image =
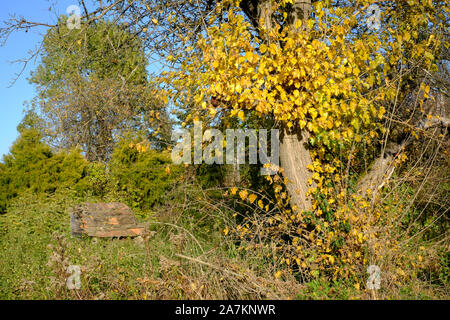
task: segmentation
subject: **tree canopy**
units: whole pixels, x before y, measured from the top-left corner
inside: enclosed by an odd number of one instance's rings
[[[85,26],[85,32],[75,29],[69,29],[65,23],[66,19],[62,17],[60,25],[50,29],[44,37],[41,55],[41,63],[31,77],[30,82],[36,85],[39,95],[36,102],[49,125],[54,138],[61,147],[80,146],[86,154],[88,159],[105,161],[110,158],[114,144],[125,130],[148,130],[152,127],[148,121],[150,112],[165,114],[163,103],[155,98],[154,89],[148,80],[146,55],[140,39],[133,36],[128,27],[103,20]]]

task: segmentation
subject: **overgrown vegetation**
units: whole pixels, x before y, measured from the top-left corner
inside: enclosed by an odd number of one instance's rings
[[[449,143],[448,4],[444,1],[378,1],[380,29],[369,25],[365,13],[373,1],[242,0],[238,1],[132,1],[122,0],[105,7],[93,0],[97,10],[83,17],[80,29],[68,29],[65,16],[44,35],[41,64],[30,79],[40,93],[18,128],[20,135],[0,164],[0,298],[120,299],[449,299]],[[201,120],[210,129],[280,129],[280,164],[275,175],[261,177],[262,165],[218,164],[172,164],[171,152],[177,141],[169,141],[172,130],[183,128],[194,132],[194,122]],[[146,235],[133,239],[70,238],[69,211],[73,205],[85,202],[125,202],[148,228]],[[74,264],[82,267],[82,287],[77,290],[66,289],[67,267]],[[146,62],[158,58],[165,61],[162,72],[149,75]],[[27,27],[26,22],[11,21],[0,35]],[[380,271],[380,288],[369,285],[374,270]],[[203,149],[209,140],[202,138]]]
[[[191,183],[186,183],[183,187],[170,193],[171,203],[154,210],[142,212],[142,218],[149,226],[149,233],[142,239],[117,239],[71,238],[68,214],[69,207],[84,201],[96,201],[91,197],[78,197],[75,192],[69,190],[59,191],[51,195],[24,194],[13,201],[7,214],[0,216],[0,237],[1,241],[0,262],[0,296],[4,299],[369,299],[374,298],[371,291],[354,288],[354,283],[341,280],[329,281],[321,276],[309,282],[302,282],[293,274],[273,260],[275,245],[255,247],[251,250],[243,249],[256,244],[253,239],[237,243],[223,233],[224,226],[234,227],[229,217],[233,215],[231,210],[227,208],[228,199],[219,200],[208,197],[209,191],[199,189]],[[446,298],[445,275],[448,256],[442,255],[433,268],[427,270],[428,274],[411,276],[409,280],[397,285],[383,286],[375,298],[404,299],[427,299]],[[69,265],[81,265],[81,290],[68,290],[66,284],[69,275],[67,269]],[[276,273],[280,270],[284,270],[283,276]]]

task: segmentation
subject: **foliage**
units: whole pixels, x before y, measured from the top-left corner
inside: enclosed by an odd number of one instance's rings
[[[117,136],[125,129],[129,131],[133,128],[146,130],[150,128],[149,119],[157,117],[166,119],[163,103],[153,97],[155,89],[148,83],[146,70],[147,62],[141,41],[137,38],[124,26],[102,20],[83,27],[83,33],[76,29],[69,30],[63,17],[57,27],[50,29],[44,37],[41,55],[41,63],[30,79],[31,83],[36,84],[39,95],[36,101],[49,126],[54,139],[63,147],[81,146],[90,161],[106,161],[110,158],[113,146],[118,140]],[[158,125],[154,124],[151,131],[154,135],[158,135]],[[163,132],[165,140],[169,133]]]
[[[153,217],[147,222],[151,231],[144,238],[132,239],[99,239],[70,237],[68,210],[75,204],[84,201],[96,201],[95,198],[81,198],[66,189],[50,196],[25,194],[14,200],[8,213],[0,217],[0,298],[7,299],[181,299],[250,299],[295,297],[300,287],[291,277],[284,280],[274,279],[270,276],[273,269],[268,263],[261,269],[256,257],[237,253],[236,245],[221,235],[219,228],[206,227],[209,237],[202,237],[197,223],[192,224],[181,203],[172,203],[149,215]],[[69,291],[66,286],[68,265],[78,265],[81,269],[81,289]],[[163,211],[174,206],[180,211],[163,219]],[[203,193],[192,185],[187,185],[190,198],[196,198],[192,192]],[[212,207],[203,210],[199,205],[199,216],[213,213]],[[187,260],[181,257],[197,257],[202,254],[201,260]],[[221,214],[217,207],[214,213]],[[173,197],[185,196],[181,193]]]
[[[4,156],[3,161],[0,165],[0,211],[4,213],[11,199],[16,197],[23,192],[32,192],[37,194],[44,193],[52,193],[59,189],[70,188],[82,192],[87,187],[85,177],[88,163],[79,152],[81,151],[75,149],[68,151],[53,152],[49,146],[42,142],[42,137],[40,133],[37,129],[29,128],[22,128],[19,137],[10,149],[10,154]]]
[[[367,169],[367,164],[387,137],[391,118],[386,116],[386,110],[395,110],[398,101],[403,101],[413,93],[420,105],[427,99],[430,88],[420,79],[422,70],[432,73],[437,71],[436,61],[440,59],[441,51],[448,44],[442,31],[446,21],[446,7],[443,1],[410,1],[393,3],[381,13],[381,30],[367,28],[364,12],[373,1],[347,1],[341,4],[334,1],[314,1],[314,16],[304,20],[298,19],[292,24],[292,1],[266,1],[267,16],[260,15],[256,30],[243,11],[241,1],[228,1],[216,4],[215,11],[204,22],[208,27],[186,49],[166,58],[179,67],[163,75],[174,100],[182,110],[187,105],[188,119],[226,119],[233,116],[245,122],[248,116],[271,117],[283,127],[305,130],[311,135],[308,144],[313,162],[308,168],[312,173],[309,194],[314,200],[311,210],[305,211],[289,205],[289,197],[284,186],[290,178],[279,176],[267,178],[274,186],[276,197],[270,206],[261,197],[243,190],[239,197],[260,206],[264,219],[252,227],[252,217],[235,232],[241,237],[251,237],[255,230],[277,240],[280,254],[279,260],[307,278],[323,275],[333,279],[351,279],[359,284],[368,264],[381,263],[389,250],[393,255],[402,241],[383,238],[380,225],[389,221],[392,233],[396,229],[394,216],[388,217],[383,200],[376,202],[371,201],[377,194],[371,190],[356,190],[354,183]],[[402,152],[392,165],[400,168],[408,156]],[[417,83],[412,86],[409,76],[413,72]],[[401,255],[397,255],[398,263],[405,262]],[[357,157],[362,153],[370,157]]]
[[[149,142],[138,138],[121,140],[113,152],[109,166],[112,189],[125,195],[125,199],[132,207],[136,207],[148,209],[157,204],[162,203],[167,192],[172,187],[182,172],[182,167],[174,165],[172,163],[169,152],[160,152],[151,148]]]
[[[448,213],[449,203],[448,160],[448,4],[440,0],[376,1],[380,11],[380,29],[368,26],[368,10],[375,1],[227,0],[223,1],[134,1],[120,0],[105,11],[100,7],[80,30],[67,30],[64,17],[44,37],[42,63],[31,79],[41,93],[36,101],[48,124],[30,111],[20,128],[21,136],[0,165],[0,212],[8,212],[0,218],[1,267],[0,296],[43,297],[86,298],[287,298],[313,299],[392,298],[430,298],[448,296]],[[190,128],[197,119],[214,128],[279,128],[283,132],[304,137],[302,148],[312,162],[302,168],[311,178],[294,193],[307,188],[311,206],[298,208],[287,171],[280,167],[278,174],[262,179],[255,164],[238,169],[217,165],[173,166],[166,148],[175,118],[180,126]],[[152,226],[145,239],[116,241],[68,240],[68,218],[63,212],[74,203],[84,201],[125,201]],[[70,292],[64,288],[65,273],[69,260],[85,266],[84,290]],[[159,54],[171,66],[156,79],[147,80],[147,58],[154,59]],[[47,139],[45,125],[50,125],[53,144],[62,147],[81,145],[89,161],[84,160],[79,150],[54,152],[41,138]],[[381,289],[377,291],[367,287],[368,265],[381,267]],[[14,267],[31,258],[32,271]],[[241,176],[228,188],[229,172]],[[63,234],[50,237],[54,229]],[[170,104],[174,118],[165,109]]]

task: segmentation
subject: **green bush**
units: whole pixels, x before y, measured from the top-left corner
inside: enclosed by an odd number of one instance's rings
[[[149,146],[137,139],[123,139],[116,147],[113,153],[109,166],[111,178],[112,189],[123,194],[129,205],[136,208],[148,209],[157,204],[162,203],[166,192],[172,187],[183,170],[183,167],[172,164],[170,153],[166,151],[161,152],[149,148]]]
[[[88,162],[78,149],[66,151],[53,152],[49,145],[42,141],[42,135],[39,130],[32,128],[20,128],[20,136],[10,149],[10,154],[6,155],[0,163],[0,212],[5,213],[11,200],[24,192],[30,192],[36,194],[52,194],[59,189],[72,189],[79,195],[88,194],[98,197],[124,201],[134,208],[146,209],[162,202],[164,195],[175,182],[176,177],[182,172],[183,168],[172,164],[169,152],[162,152],[151,149],[138,141],[139,139],[124,139],[116,146],[110,163]]]
[[[108,194],[111,193],[110,178],[107,164],[102,162],[90,162],[88,166],[87,173],[87,182],[89,186],[88,188],[90,193],[90,195],[98,197],[102,199]]]
[[[62,151],[54,153],[49,146],[42,141],[42,136],[38,129],[22,129],[19,137],[12,146],[8,155],[4,156],[3,161],[0,166],[0,212],[4,214],[11,199],[26,191],[36,193],[53,193],[59,188],[72,188],[82,193],[88,186],[85,177],[88,164],[81,154],[79,150]]]

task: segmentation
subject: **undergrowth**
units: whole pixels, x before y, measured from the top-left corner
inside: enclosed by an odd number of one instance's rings
[[[384,288],[378,292],[356,287],[353,282],[319,278],[304,282],[273,258],[271,245],[256,244],[254,240],[237,239],[225,235],[223,229],[234,228],[232,209],[220,200],[220,192],[190,187],[179,188],[168,195],[171,201],[151,210],[137,210],[137,216],[147,227],[148,231],[144,237],[115,239],[83,238],[70,237],[69,209],[78,202],[99,200],[92,197],[79,197],[71,190],[63,190],[51,195],[24,194],[13,201],[6,215],[0,215],[0,299],[369,299],[376,298],[409,299],[425,299],[448,298],[448,292],[442,284],[444,280],[448,282],[448,253],[442,253],[440,271],[434,275],[440,285],[433,285],[433,281],[423,281],[418,277],[409,279],[408,283]],[[69,265],[78,265],[81,271],[81,289],[69,290],[66,283],[69,276],[68,269]]]

